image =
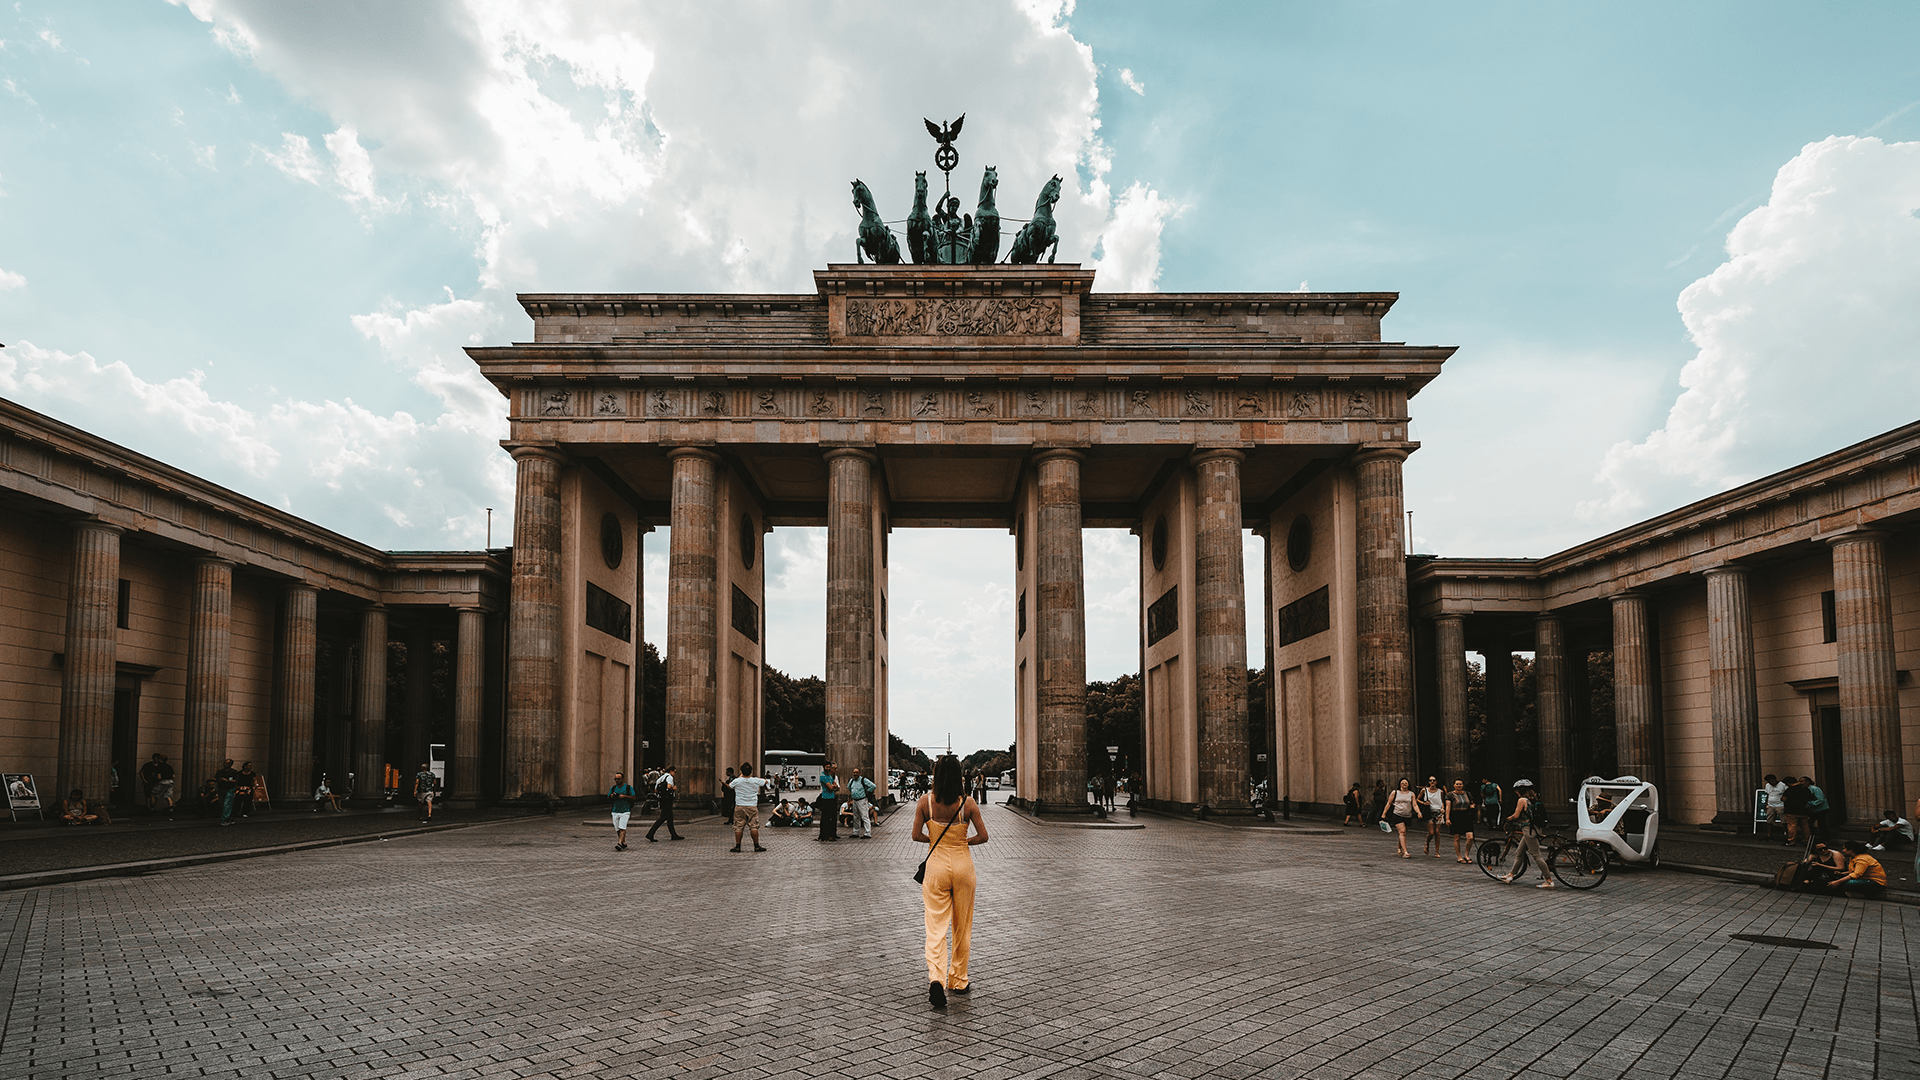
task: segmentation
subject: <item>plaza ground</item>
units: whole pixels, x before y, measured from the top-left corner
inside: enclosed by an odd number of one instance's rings
[[[1591,893],[1499,885],[1449,858],[1400,860],[1378,831],[1237,830],[1154,817],[1127,832],[1050,828],[995,806],[986,810],[994,842],[976,851],[981,879],[971,994],[937,1014],[926,1005],[919,901],[905,816],[895,816],[871,842],[814,843],[804,831],[762,830],[768,854],[728,854],[732,833],[712,817],[684,827],[689,839],[612,852],[611,831],[570,812],[158,873],[0,892],[0,991],[6,1002],[0,1076],[15,1077],[760,1077],[1508,1077],[1912,1076],[1920,1073],[1913,966],[1920,953],[1920,907],[1788,894],[1665,870],[1615,874]],[[1737,933],[1834,946],[1799,948],[1734,940]]]

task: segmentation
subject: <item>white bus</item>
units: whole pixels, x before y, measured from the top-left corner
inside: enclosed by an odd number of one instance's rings
[[[765,750],[763,754],[763,774],[769,777],[778,776],[796,777],[803,788],[818,788],[820,775],[827,760],[824,754],[793,750]]]

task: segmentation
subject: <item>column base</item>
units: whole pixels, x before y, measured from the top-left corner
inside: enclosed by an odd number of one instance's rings
[[[1753,825],[1750,812],[1743,810],[1720,811],[1708,822],[1703,825],[1702,829],[1739,833],[1752,831]]]

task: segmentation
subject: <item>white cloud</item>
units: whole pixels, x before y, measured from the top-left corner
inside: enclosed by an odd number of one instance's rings
[[[1145,95],[1145,85],[1138,80],[1129,68],[1121,68],[1119,74],[1121,81],[1128,89],[1141,96]]]
[[[196,163],[208,169],[216,169],[217,146],[211,145],[203,146],[190,143]]]
[[[1727,261],[1683,291],[1677,305],[1697,354],[1679,373],[1682,387],[1662,426],[1638,441],[1619,442],[1606,453],[1597,478],[1606,492],[1580,506],[1583,517],[1610,525],[1624,524],[1646,511],[1669,508],[1914,420],[1920,388],[1920,186],[1920,142],[1886,144],[1875,138],[1834,137],[1809,145],[1778,171],[1768,202],[1742,218],[1726,239]]]
[[[359,143],[356,130],[349,123],[324,137],[324,142],[334,160],[334,179],[345,192],[349,200],[370,209],[382,209],[388,207],[388,201],[379,196],[375,188],[371,158],[366,149]]]
[[[263,157],[273,166],[289,177],[316,185],[320,184],[324,175],[324,170],[310,142],[306,137],[292,133],[282,133],[282,149],[277,153],[262,147],[258,148]]]
[[[206,391],[200,373],[156,383],[143,380],[124,362],[101,363],[85,352],[69,353],[21,341],[0,352],[0,392],[166,462],[195,462],[195,472],[372,544],[390,547],[479,547],[484,505],[502,505],[511,489],[510,463],[500,454],[479,452],[506,433],[504,421],[474,415],[458,393],[421,378],[449,409],[439,420],[423,422],[402,411],[383,416],[346,400],[316,402],[285,400],[257,407],[215,399]],[[405,338],[407,327],[385,328]]]
[[[27,279],[19,273],[0,268],[0,291],[5,291],[23,288],[27,285]]]

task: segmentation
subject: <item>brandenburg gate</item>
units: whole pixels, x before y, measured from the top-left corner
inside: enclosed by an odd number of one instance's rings
[[[1270,725],[1292,799],[1336,804],[1349,781],[1394,780],[1411,769],[1415,748],[1402,489],[1410,401],[1454,350],[1380,340],[1395,293],[1096,293],[1095,271],[1068,264],[903,265],[830,264],[806,294],[530,294],[519,297],[535,328],[531,342],[467,350],[508,402],[517,479],[509,624],[505,796],[584,797],[634,760],[639,537],[656,525],[671,525],[666,611],[667,756],[687,798],[712,798],[721,768],[760,757],[765,533],[778,526],[825,526],[828,534],[826,661],[828,756],[885,781],[888,728],[888,535],[902,527],[1010,529],[1017,612],[1008,629],[1019,798],[1065,811],[1086,805],[1084,528],[1125,528],[1139,536],[1140,662],[1146,677],[1144,775],[1152,803],[1232,811],[1247,804],[1249,739],[1243,528],[1266,538],[1265,666],[1275,674]]]

